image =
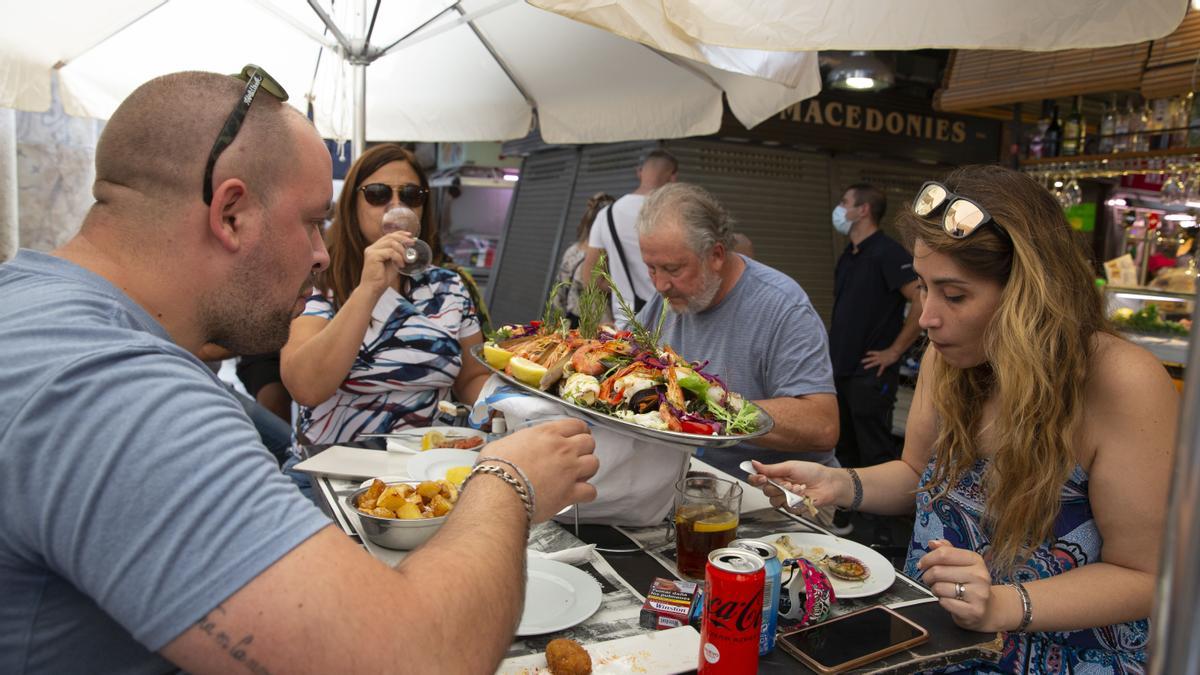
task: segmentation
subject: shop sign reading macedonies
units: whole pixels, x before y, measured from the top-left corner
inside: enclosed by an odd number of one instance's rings
[[[998,161],[1001,123],[993,120],[936,112],[926,100],[883,94],[855,94],[826,92],[817,97],[794,104],[748,131],[727,114],[719,135],[811,147],[838,152],[870,152],[895,158],[918,159],[955,164]]]

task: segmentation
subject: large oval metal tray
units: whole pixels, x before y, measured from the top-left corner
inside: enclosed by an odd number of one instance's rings
[[[527,385],[501,370],[497,370],[487,363],[482,354],[483,344],[471,346],[471,355],[488,369],[508,384],[528,393],[556,403],[563,407],[569,415],[582,418],[613,431],[637,438],[691,447],[724,448],[747,442],[770,432],[775,424],[766,411],[760,409],[756,432],[740,435],[705,435],[652,429],[614,417],[602,412],[564,400],[555,394]]]

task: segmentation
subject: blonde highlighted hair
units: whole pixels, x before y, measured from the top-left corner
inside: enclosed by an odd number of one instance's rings
[[[964,370],[949,365],[934,351],[929,354],[920,376],[931,380],[930,391],[938,422],[933,479],[926,488],[937,498],[946,494],[983,455],[979,448],[983,405],[993,399],[998,413],[988,432],[995,450],[985,473],[987,494],[983,526],[991,539],[989,567],[1007,571],[1027,559],[1032,549],[1052,538],[1063,487],[1075,464],[1084,390],[1094,355],[1094,335],[1111,332],[1104,315],[1102,296],[1093,283],[1094,274],[1056,199],[1025,174],[996,166],[973,166],[955,170],[942,181],[952,192],[975,201],[990,213],[994,221],[964,239],[951,238],[941,227],[940,210],[931,218],[920,218],[909,208],[899,215],[898,224],[910,246],[918,240],[931,251],[947,255],[967,271],[1003,285],[1001,301],[983,336],[986,363]]]

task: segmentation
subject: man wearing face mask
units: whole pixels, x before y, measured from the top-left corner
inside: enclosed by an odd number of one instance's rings
[[[881,231],[878,225],[886,209],[886,196],[877,188],[868,184],[849,185],[832,214],[833,228],[850,239],[835,268],[835,295],[830,334],[830,350],[836,386],[841,430],[837,447],[837,456],[842,466],[859,467],[874,465],[897,458],[897,447],[891,435],[893,410],[899,377],[899,360],[919,334],[920,300],[911,256],[901,245]],[[904,309],[909,301],[913,305],[905,318]]]

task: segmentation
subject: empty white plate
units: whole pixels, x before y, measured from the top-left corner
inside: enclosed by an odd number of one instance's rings
[[[598,610],[601,604],[602,592],[598,582],[582,570],[561,562],[530,557],[527,561],[528,578],[525,595],[524,610],[516,635],[523,636],[538,635],[566,629],[582,623]]]

